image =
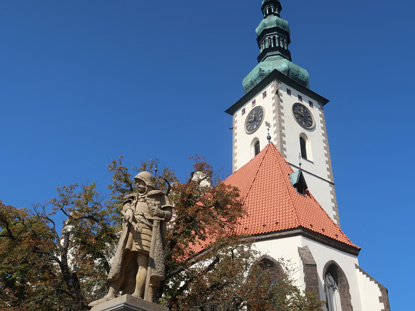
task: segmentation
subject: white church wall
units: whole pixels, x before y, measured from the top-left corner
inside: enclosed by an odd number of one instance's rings
[[[297,286],[303,290],[305,290],[304,278],[304,274],[301,265],[301,261],[298,250],[298,247],[301,247],[302,241],[300,236],[296,236],[292,237],[284,238],[273,240],[261,241],[255,243],[255,248],[260,251],[262,255],[267,255],[277,260],[283,258],[289,265],[289,269],[293,268],[294,274],[291,276]]]
[[[269,256],[277,260],[281,258],[285,261],[289,263],[289,267],[294,271],[292,277],[298,287],[303,290],[306,288],[303,263],[300,257],[298,248],[306,246],[308,247],[316,263],[320,292],[320,299],[324,301],[326,300],[324,285],[324,275],[327,264],[334,263],[342,270],[347,279],[353,310],[358,311],[363,311],[367,310],[374,311],[381,311],[384,305],[378,301],[381,294],[377,285],[364,275],[356,270],[355,266],[359,264],[357,256],[344,252],[302,236],[295,236],[272,240],[260,241],[254,244],[255,248],[261,252],[261,254]]]
[[[381,311],[385,308],[384,304],[379,301],[379,299],[382,295],[378,285],[372,280],[367,276],[357,269],[355,269],[358,281],[360,292],[365,294],[361,296],[362,310]]]
[[[361,298],[364,292],[359,289],[359,281],[356,274],[355,266],[358,265],[358,257],[325,245],[305,237],[302,237],[302,246],[308,246],[317,264],[317,271],[319,279],[321,299],[326,300],[324,288],[324,270],[327,264],[334,261],[341,269],[344,273],[348,281],[352,305],[354,311],[373,310],[371,309],[362,309]]]

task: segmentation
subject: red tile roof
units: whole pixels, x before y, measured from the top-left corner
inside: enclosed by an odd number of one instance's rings
[[[270,143],[253,159],[226,179],[225,183],[238,187],[244,200],[244,204],[248,213],[241,221],[238,234],[253,236],[278,232],[292,229],[303,228],[360,250],[358,246],[354,245],[343,232],[334,222],[307,189],[305,195],[300,195],[290,183],[289,175],[294,172],[277,149],[274,144]]]

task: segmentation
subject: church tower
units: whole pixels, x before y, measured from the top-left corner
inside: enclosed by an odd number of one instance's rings
[[[263,0],[261,9],[264,17],[256,29],[257,43],[259,48],[258,65],[243,79],[244,96],[226,111],[233,116],[233,171],[237,170],[248,162],[265,147],[269,139],[278,149],[294,170],[301,168],[306,178],[310,190],[332,219],[340,226],[340,223],[335,191],[324,113],[324,106],[328,103],[327,99],[312,91],[309,87],[309,76],[307,71],[292,62],[289,46],[291,40],[288,22],[280,17],[282,8],[279,0]]]
[[[371,277],[359,266],[358,259],[360,248],[353,243],[340,228],[340,222],[336,199],[324,112],[328,100],[310,89],[308,72],[292,62],[289,46],[291,40],[288,22],[281,17],[282,4],[277,0],[263,0],[261,9],[264,16],[256,30],[259,51],[258,64],[243,80],[244,95],[225,112],[233,116],[233,174],[224,181],[239,188],[248,214],[240,223],[239,234],[252,237],[258,250],[264,254],[263,261],[278,263],[273,259],[284,258],[300,268],[295,276],[301,289],[317,293],[326,303],[324,310],[331,311],[390,311],[387,289]]]

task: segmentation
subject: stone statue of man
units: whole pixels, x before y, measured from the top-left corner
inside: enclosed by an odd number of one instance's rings
[[[109,290],[108,294],[102,299],[92,302],[89,306],[94,306],[114,298],[120,292],[150,301],[154,301],[154,295],[160,283],[164,278],[164,255],[163,250],[166,222],[170,220],[172,216],[172,208],[165,193],[153,187],[152,177],[150,173],[144,171],[135,176],[138,192],[126,196],[123,205],[121,213],[123,217],[123,230],[117,248],[113,263],[108,276]]]

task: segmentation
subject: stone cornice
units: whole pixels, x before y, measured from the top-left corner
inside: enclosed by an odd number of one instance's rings
[[[332,239],[320,234],[304,228],[303,227],[282,231],[259,235],[248,237],[256,242],[265,241],[271,240],[296,236],[302,236],[323,244],[334,248],[347,253],[357,256],[360,252],[360,248],[353,247]]]

